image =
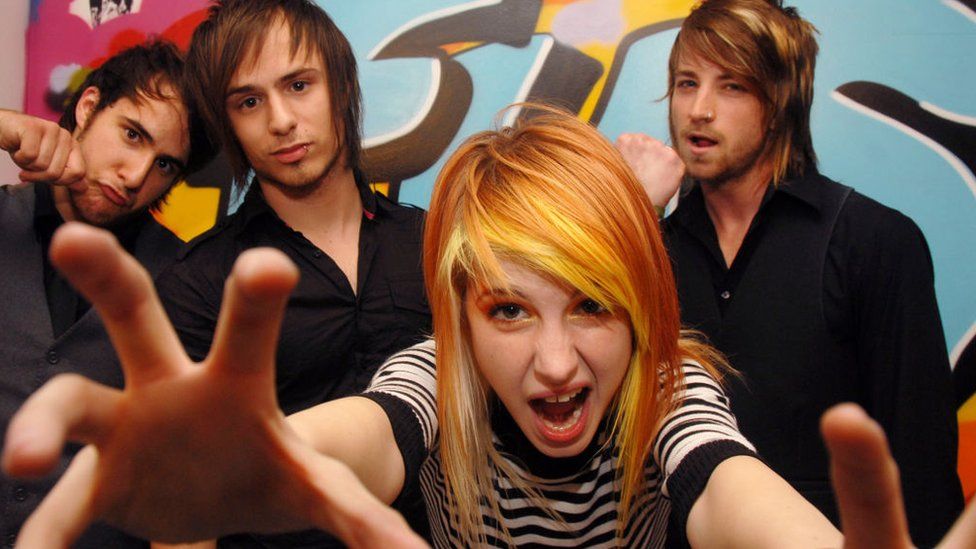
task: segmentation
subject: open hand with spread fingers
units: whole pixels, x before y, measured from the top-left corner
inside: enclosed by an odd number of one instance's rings
[[[42,475],[54,466],[67,440],[88,444],[21,531],[17,547],[66,547],[90,522],[100,519],[140,537],[166,542],[200,540],[238,531],[275,532],[315,526],[329,530],[351,546],[424,547],[398,514],[371,494],[347,466],[306,446],[286,424],[277,406],[274,385],[274,359],[279,327],[287,297],[297,280],[298,271],[278,250],[258,249],[243,253],[227,283],[211,355],[199,365],[188,360],[155,294],[149,275],[106,231],[70,222],[57,233],[51,245],[51,260],[98,309],[122,362],[127,386],[120,392],[73,375],[57,377],[32,396],[9,424],[2,464],[7,474],[24,477]]]
[[[65,185],[82,184],[86,168],[84,160],[77,142],[69,131],[50,121],[17,112],[2,110],[0,114],[0,148],[9,153],[12,160],[21,170],[19,177],[23,182],[46,182]]]
[[[883,430],[857,405],[848,403],[835,406],[824,414],[821,421],[821,431],[830,452],[832,480],[840,514],[845,549],[902,548],[908,549],[915,546],[910,539],[901,491],[898,468],[889,450]],[[976,506],[970,504],[939,545],[943,549],[976,548]]]

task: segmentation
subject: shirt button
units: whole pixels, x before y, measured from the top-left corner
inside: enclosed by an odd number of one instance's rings
[[[322,257],[323,253],[321,250],[316,250],[313,252],[313,256],[318,259]]]
[[[14,499],[18,502],[23,502],[28,498],[27,490],[23,487],[18,487],[13,491]]]
[[[53,350],[47,352],[46,357],[48,363],[53,365],[58,363],[60,359],[58,353]]]
[[[4,546],[7,547],[13,547],[16,540],[16,534],[8,534],[6,538],[6,542]]]
[[[727,289],[720,294],[720,297],[724,300],[728,300],[731,296],[731,294]]]

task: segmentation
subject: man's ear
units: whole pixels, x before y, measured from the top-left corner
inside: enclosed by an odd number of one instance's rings
[[[94,86],[90,86],[83,91],[76,105],[75,109],[76,131],[80,133],[86,128],[92,119],[96,111],[100,98],[100,92],[98,88]]]

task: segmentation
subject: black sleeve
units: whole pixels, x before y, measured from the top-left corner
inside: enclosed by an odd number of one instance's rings
[[[420,466],[427,457],[427,451],[423,443],[424,439],[420,423],[410,405],[400,398],[386,393],[376,392],[366,392],[358,396],[370,399],[378,404],[388,416],[396,443],[403,458],[405,486],[410,484],[419,477]],[[391,505],[397,507],[405,492],[401,491],[397,498]]]
[[[928,246],[919,228],[908,218],[891,210],[872,228],[871,237],[855,244],[862,248],[855,255],[851,284],[853,291],[859,373],[867,411],[885,430],[893,455],[899,467],[912,541],[921,545],[934,545],[941,539],[963,508],[963,498],[957,471],[957,424],[946,345],[935,294],[933,268]]]
[[[702,493],[714,469],[724,460],[739,455],[746,455],[758,458],[753,451],[734,440],[716,440],[693,449],[682,461],[680,465],[669,478],[668,486],[672,507],[668,527],[668,547],[690,547],[687,537],[687,523],[690,510]]]

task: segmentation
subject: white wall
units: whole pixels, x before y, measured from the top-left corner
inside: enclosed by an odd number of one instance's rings
[[[0,86],[0,108],[23,110],[25,75],[25,55],[26,33],[29,16],[29,0],[4,0],[0,13],[0,49],[3,53],[0,57],[0,74],[4,75],[4,85]],[[18,170],[6,154],[0,154],[0,185],[15,182]]]

